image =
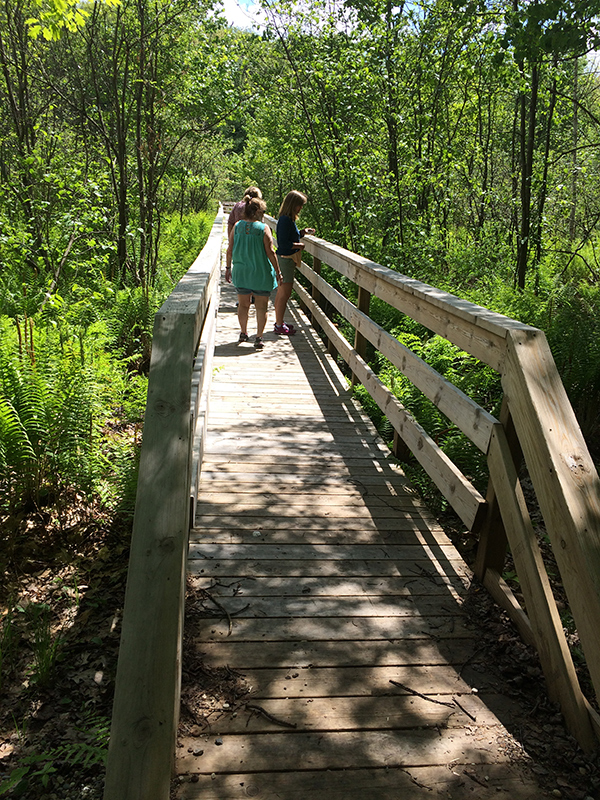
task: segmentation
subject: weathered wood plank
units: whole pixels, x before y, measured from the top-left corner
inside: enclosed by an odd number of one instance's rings
[[[277,732],[257,738],[248,733],[227,737],[222,746],[217,746],[212,742],[206,746],[201,762],[201,771],[209,773],[235,773],[246,770],[266,770],[296,772],[300,763],[303,769],[345,769],[445,765],[457,758],[459,763],[484,764],[510,760],[510,755],[491,748],[495,743],[497,732],[483,728],[474,733],[453,728],[441,729],[430,730],[320,732],[316,733]],[[179,759],[179,768],[186,772],[198,767],[193,754],[183,753]]]
[[[435,702],[413,695],[386,696],[354,698],[339,697],[313,698],[262,699],[258,701],[251,697],[228,708],[225,712],[219,707],[206,716],[206,724],[222,736],[251,733],[270,733],[282,731],[282,727],[251,707],[254,703],[274,717],[298,728],[309,731],[372,730],[406,730],[412,728],[429,728],[439,726],[454,728],[474,727],[473,724],[499,727],[500,723],[497,717],[479,696],[470,693],[462,694],[456,690],[447,694],[439,693],[431,696]],[[193,738],[183,739],[184,748],[194,744]],[[457,699],[460,706],[453,701],[453,696]]]
[[[203,492],[198,503],[200,514],[215,515],[221,511],[230,513],[232,502],[236,502],[236,511],[255,513],[257,509],[268,509],[270,513],[279,513],[283,516],[306,513],[309,508],[316,516],[329,510],[333,513],[346,512],[347,516],[361,516],[360,511],[372,513],[379,511],[387,511],[386,516],[395,516],[398,510],[414,509],[416,497],[408,493],[383,497],[372,494],[364,494],[356,492],[354,496],[350,495],[329,494],[326,490],[316,497],[312,496],[307,497],[297,492],[285,492],[282,497],[269,485],[253,495],[240,497],[238,493],[227,493]]]
[[[407,639],[422,638],[427,635],[433,640],[456,638],[468,639],[474,633],[462,617],[452,616],[432,617],[420,616],[387,618],[383,617],[349,617],[337,616],[333,618],[292,617],[286,618],[232,618],[231,633],[229,627],[229,621],[223,618],[219,620],[211,619],[209,624],[203,626],[203,638],[205,642],[220,641],[225,637],[248,642],[313,640],[321,638],[326,630],[329,641],[350,640],[361,641],[385,639],[391,644]]]
[[[260,560],[253,558],[242,563],[235,559],[189,559],[188,569],[192,575],[210,575],[214,577],[223,577],[228,576],[236,578],[242,575],[256,578],[266,576],[296,575],[301,576],[332,575],[338,577],[342,575],[386,576],[390,575],[413,576],[422,570],[434,576],[447,577],[462,577],[466,580],[470,580],[470,573],[459,556],[434,564],[425,552],[421,558],[405,562],[376,559],[371,561],[363,559],[356,561],[343,561],[333,558],[328,559],[318,558],[311,560],[280,559]]]
[[[414,499],[419,499],[406,480],[405,486],[396,481],[394,485],[390,485],[390,481],[381,476],[365,476],[365,480],[353,479],[341,476],[337,478],[328,476],[306,475],[289,475],[284,479],[275,475],[269,480],[268,492],[272,494],[287,495],[291,498],[295,497],[301,489],[301,495],[331,496],[337,494],[349,497],[395,497],[408,496]],[[199,489],[203,500],[209,500],[212,494],[226,494],[232,491],[232,481],[235,481],[235,496],[246,493],[259,495],[265,491],[264,480],[257,477],[257,473],[239,472],[232,474],[236,477],[227,478],[221,473],[204,471]]]
[[[508,443],[502,427],[498,426],[491,440],[488,461],[490,476],[496,491],[496,495],[532,625],[533,633],[548,686],[550,697],[560,705],[568,725],[582,746],[592,750],[596,742],[575,669],[563,631],[562,622],[559,615],[516,471]]]
[[[215,560],[225,559],[242,561],[267,560],[293,560],[298,562],[321,560],[328,557],[339,562],[367,561],[371,560],[378,561],[384,558],[399,562],[422,560],[432,551],[435,556],[444,563],[458,558],[454,546],[438,545],[430,545],[426,548],[416,545],[382,545],[358,544],[349,546],[337,544],[324,545],[269,544],[262,542],[254,544],[243,543],[227,545],[204,543],[200,545],[192,543],[189,552],[190,561],[197,558]]]
[[[346,544],[383,544],[387,543],[400,545],[421,544],[425,533],[425,539],[433,544],[450,545],[450,541],[441,530],[432,531],[425,522],[421,523],[417,520],[409,518],[405,520],[398,520],[392,530],[340,530],[337,525],[332,528],[324,529],[310,526],[302,528],[285,526],[256,530],[234,527],[228,523],[219,527],[213,527],[209,529],[193,529],[190,541],[199,544],[205,542],[227,544],[257,542],[308,544],[329,544],[333,543]]]
[[[168,795],[179,708],[180,663],[186,547],[190,520],[191,402],[192,364],[202,325],[210,299],[209,292],[218,263],[221,239],[222,217],[218,215],[205,249],[155,316],[152,354],[131,548],[104,794],[105,800],[126,800],[143,797],[147,800],[164,800]]]
[[[219,597],[236,596],[307,596],[326,596],[345,597],[365,595],[388,595],[407,596],[438,595],[447,593],[446,583],[440,577],[436,580],[415,575],[411,578],[395,576],[380,576],[372,578],[360,577],[287,577],[281,576],[266,578],[259,581],[241,575],[237,581],[225,583],[213,580],[209,577],[195,577],[192,582],[195,588],[210,589],[211,595]],[[464,589],[461,580],[455,580],[454,587]]]
[[[438,614],[440,616],[459,615],[459,609],[454,601],[448,598],[420,596],[420,597],[365,595],[357,597],[347,596],[342,599],[337,597],[307,596],[266,597],[256,596],[251,597],[237,596],[226,600],[222,599],[221,603],[231,615],[237,618],[252,617],[288,617],[292,616],[333,618],[337,615],[361,617],[385,617],[389,618]],[[206,612],[217,617],[221,613],[211,609]]]
[[[257,772],[235,775],[205,773],[198,758],[198,764],[190,769],[196,782],[183,784],[178,791],[177,800],[237,800],[241,797],[258,797],[262,800],[303,800],[307,798],[335,800],[346,800],[350,797],[358,797],[364,800],[427,800],[450,797],[455,800],[538,800],[543,796],[537,782],[528,775],[522,767],[508,763],[479,765],[454,762],[452,766],[400,767],[387,766],[383,769],[334,769],[312,772],[308,770],[294,773],[292,779],[289,773]]]
[[[416,504],[411,511],[398,510],[394,516],[374,519],[370,517],[356,518],[349,518],[339,514],[330,515],[326,518],[317,516],[302,515],[294,516],[286,516],[285,520],[275,516],[271,517],[262,513],[254,515],[246,514],[240,518],[231,513],[230,515],[225,514],[208,516],[202,519],[207,528],[230,526],[233,531],[243,524],[247,530],[253,530],[263,531],[284,528],[293,528],[297,530],[362,531],[376,531],[380,532],[402,530],[402,518],[408,521],[414,521],[414,516],[422,510]],[[413,530],[430,530],[427,515],[423,514],[426,523],[422,529],[420,525],[414,525]]]
[[[600,617],[600,480],[557,371],[545,337],[541,331],[515,332],[509,336],[507,368],[503,383],[519,438],[575,621],[597,697],[600,697],[600,637],[597,630]]]
[[[225,640],[213,643],[200,643],[196,647],[210,667],[227,665],[232,668],[246,671],[263,668],[289,670],[303,670],[296,681],[285,672],[274,678],[278,685],[271,685],[268,691],[261,689],[263,680],[258,673],[252,683],[257,692],[269,697],[273,691],[283,692],[280,697],[299,692],[306,696],[321,692],[330,692],[332,683],[349,677],[335,674],[332,670],[366,668],[376,663],[379,669],[386,667],[392,668],[418,665],[420,673],[422,666],[462,664],[473,654],[476,641],[471,637],[467,639],[451,638],[438,643],[430,639],[411,639],[392,646],[389,641],[364,640],[358,648],[356,641],[278,642],[254,642],[248,643]],[[324,676],[317,670],[330,669]],[[328,632],[325,628],[322,632],[322,638],[327,637]]]

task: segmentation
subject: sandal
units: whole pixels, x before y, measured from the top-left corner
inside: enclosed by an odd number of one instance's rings
[[[264,349],[264,345],[263,338],[257,336],[255,340],[254,345],[255,349]]]
[[[239,343],[245,342],[249,340],[249,337],[247,333],[241,332],[240,331],[238,342]]]

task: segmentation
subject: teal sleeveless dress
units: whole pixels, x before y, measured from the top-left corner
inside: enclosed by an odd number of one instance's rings
[[[263,238],[266,226],[264,222],[241,220],[235,224],[232,257],[232,282],[236,288],[264,292],[269,292],[277,288],[277,283],[275,271],[266,254]]]

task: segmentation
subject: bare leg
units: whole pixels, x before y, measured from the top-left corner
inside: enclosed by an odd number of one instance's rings
[[[247,329],[251,295],[238,295],[238,306],[237,315],[241,330],[243,333],[247,334]]]
[[[293,283],[281,283],[278,288],[274,303],[276,318],[276,324],[279,326],[283,324],[287,303],[291,295],[293,287]]]
[[[254,295],[256,314],[257,324],[257,336],[261,338],[266,324],[269,296],[262,296]]]

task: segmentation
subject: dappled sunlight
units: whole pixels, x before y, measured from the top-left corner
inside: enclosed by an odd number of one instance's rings
[[[320,795],[346,785],[339,797],[357,796],[367,773],[380,798],[400,796],[397,787],[425,793],[478,787],[477,768],[502,766],[491,784],[481,777],[482,797],[526,798],[532,785],[529,776],[516,793],[507,754],[497,743],[511,737],[484,698],[497,690],[477,660],[478,637],[461,608],[471,580],[468,568],[389,455],[371,423],[353,400],[347,384],[305,318],[290,308],[298,333],[293,337],[274,337],[252,363],[245,357],[252,344],[237,345],[237,323],[228,297],[216,348],[207,437],[195,527],[191,533],[188,566],[191,613],[197,634],[188,648],[202,670],[228,670],[245,683],[231,702],[214,701],[206,713],[184,723],[177,772],[195,776],[195,787],[180,797],[236,797],[235,785],[253,788],[249,795],[279,791],[278,774],[294,773],[285,799],[301,795],[300,786]],[[356,771],[356,783],[344,784],[345,770]],[[397,769],[393,785],[386,774]]]

